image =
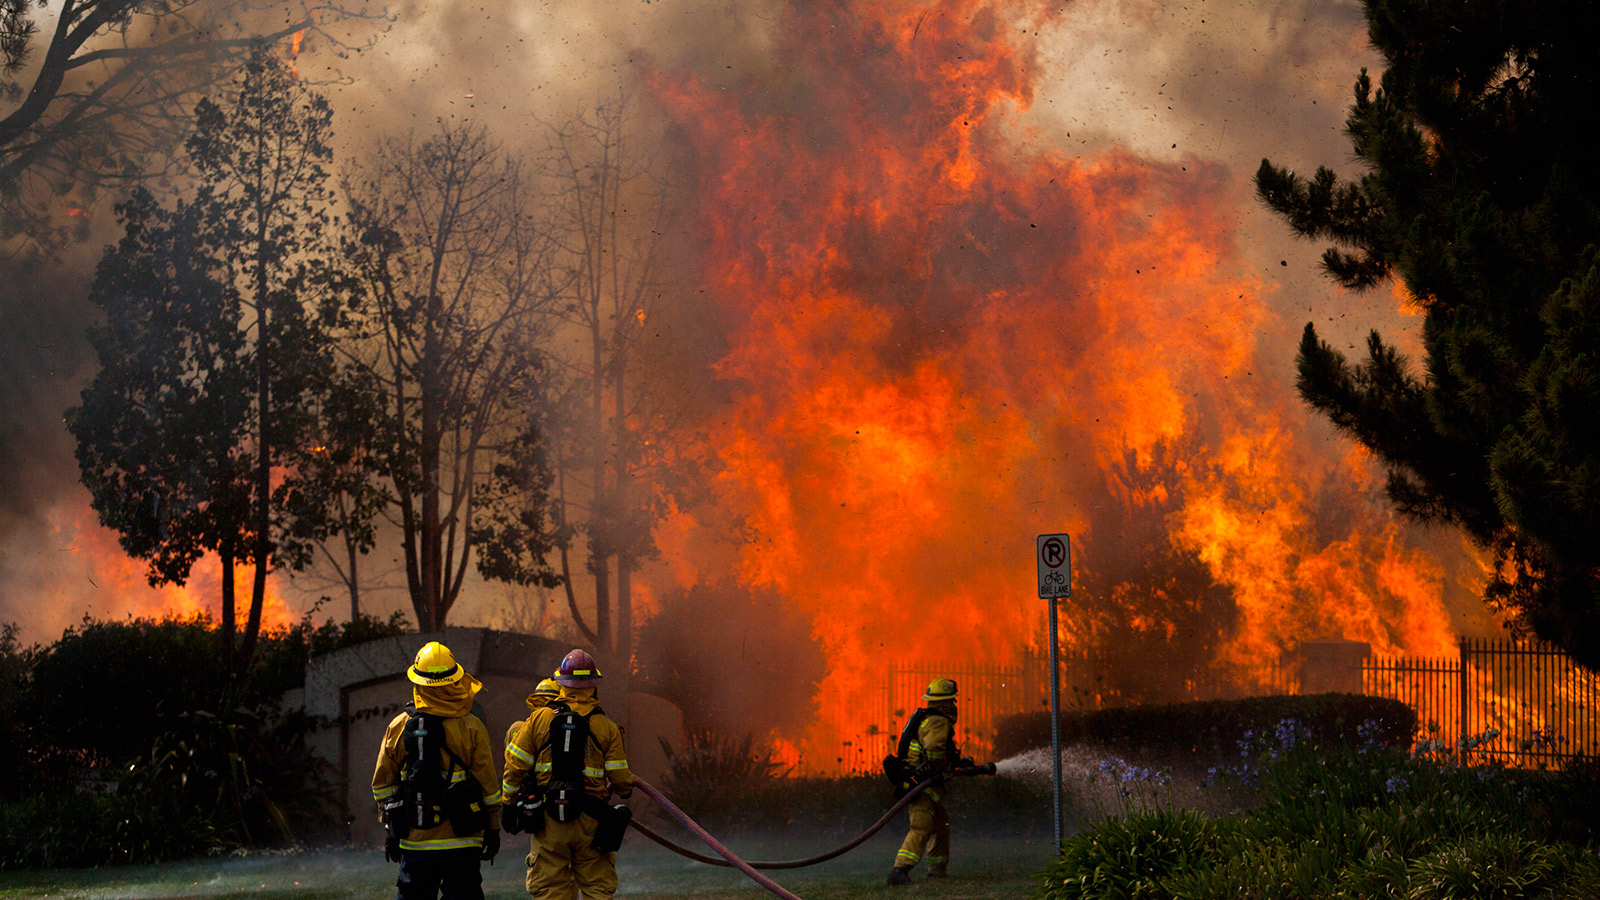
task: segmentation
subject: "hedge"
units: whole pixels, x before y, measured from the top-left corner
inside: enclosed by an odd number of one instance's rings
[[[1406,746],[1412,740],[1417,724],[1415,711],[1400,701],[1362,695],[1332,693],[1296,696],[1274,696],[1142,706],[1064,713],[1061,717],[1062,745],[1089,745],[1130,758],[1188,756],[1209,760],[1237,756],[1239,743],[1249,733],[1269,733],[1284,719],[1296,719],[1321,740],[1340,741],[1352,747],[1371,740],[1386,746]],[[1001,716],[997,722],[995,756],[1002,759],[1052,744],[1048,711]],[[1363,732],[1357,733],[1366,722],[1376,723]]]

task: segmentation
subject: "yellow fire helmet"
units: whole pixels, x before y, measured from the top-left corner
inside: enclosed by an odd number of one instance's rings
[[[430,642],[419,650],[407,674],[410,681],[421,686],[436,686],[452,684],[464,677],[464,671],[457,663],[451,651],[444,645],[438,642]]]
[[[940,677],[930,682],[923,696],[925,701],[934,702],[948,701],[956,699],[958,691],[956,682],[952,679]]]
[[[534,697],[542,698],[548,701],[554,699],[559,696],[561,686],[552,678],[546,678],[540,681],[533,692]]]

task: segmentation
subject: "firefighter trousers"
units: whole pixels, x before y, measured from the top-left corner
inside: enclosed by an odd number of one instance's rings
[[[480,860],[481,847],[435,850],[402,850],[400,872],[397,884],[397,900],[483,900]]]
[[[950,849],[950,819],[941,797],[928,795],[934,791],[930,788],[911,802],[907,808],[910,824],[908,833],[896,855],[894,867],[910,869],[925,857],[929,865],[930,873],[943,874],[947,868]]]
[[[572,900],[575,892],[581,892],[582,900],[610,900],[618,886],[614,853],[595,851],[592,846],[597,826],[597,820],[586,814],[572,822],[562,823],[548,818],[542,832],[532,838],[531,852],[527,859],[529,868],[526,881],[527,889],[533,900]]]

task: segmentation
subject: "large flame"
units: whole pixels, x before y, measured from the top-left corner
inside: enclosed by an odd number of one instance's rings
[[[75,608],[58,607],[50,634],[86,615],[99,618],[189,616],[204,614],[215,620],[220,618],[222,577],[220,563],[210,554],[197,563],[186,584],[153,587],[147,582],[145,562],[129,557],[117,542],[116,533],[95,523],[92,510],[65,505],[51,513],[56,558],[40,568],[37,587],[43,597],[70,597],[84,606]],[[299,618],[282,599],[275,576],[269,576],[262,614],[262,629],[280,629],[293,624]],[[234,572],[236,603],[236,628],[242,629],[248,616],[253,570],[249,565],[236,565]]]
[[[692,168],[702,291],[721,307],[731,344],[715,370],[732,387],[733,405],[708,425],[707,451],[718,459],[714,506],[674,512],[660,534],[668,571],[683,584],[711,576],[691,532],[722,529],[731,510],[745,533],[735,568],[747,586],[779,592],[809,612],[832,662],[822,686],[821,721],[801,745],[816,759],[891,723],[877,721],[887,663],[1004,660],[1039,642],[1044,611],[1033,582],[1033,535],[1064,530],[1082,538],[1086,570],[1128,549],[1094,542],[1094,509],[1131,500],[1112,488],[1118,466],[1148,467],[1176,452],[1163,482],[1145,493],[1174,505],[1159,524],[1170,551],[1193,554],[1226,592],[1231,632],[1208,653],[1243,688],[1267,683],[1279,650],[1298,639],[1338,635],[1372,642],[1377,652],[1446,653],[1455,638],[1440,604],[1445,576],[1378,504],[1370,460],[1306,436],[1308,418],[1286,382],[1287,335],[1265,301],[1274,288],[1245,269],[1231,212],[1247,201],[1230,172],[1195,159],[1163,165],[1114,150],[1080,159],[1052,149],[1025,117],[1038,73],[1033,36],[1057,5],[951,0],[941,3],[789,3],[772,66],[758,79],[714,85],[687,71],[656,71],[650,82],[654,98],[678,124]],[[1093,656],[1093,630],[1079,611],[1107,598],[1083,597],[1066,604],[1066,638]],[[1327,516],[1328,496],[1341,498],[1339,516]]]

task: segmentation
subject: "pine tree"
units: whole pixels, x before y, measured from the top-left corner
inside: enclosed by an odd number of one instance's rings
[[[1398,277],[1423,310],[1421,371],[1373,331],[1364,362],[1353,363],[1306,326],[1297,360],[1302,399],[1381,459],[1389,471],[1387,491],[1397,508],[1416,519],[1460,526],[1495,559],[1486,599],[1587,666],[1600,667],[1600,552],[1589,538],[1600,515],[1600,446],[1593,439],[1600,387],[1593,309],[1600,277],[1590,245],[1600,238],[1600,169],[1592,165],[1600,62],[1590,47],[1600,8],[1569,0],[1461,4],[1439,0],[1367,0],[1368,34],[1387,64],[1377,90],[1363,69],[1345,127],[1364,175],[1349,183],[1322,167],[1309,180],[1264,159],[1256,177],[1257,195],[1301,236],[1334,242],[1322,257],[1327,272],[1346,289],[1363,290]]]

